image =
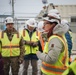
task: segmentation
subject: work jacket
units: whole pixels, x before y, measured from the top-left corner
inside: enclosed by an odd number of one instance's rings
[[[26,29],[22,31],[21,32],[22,36],[25,41],[27,41],[38,42],[39,41],[37,37],[38,35],[37,31],[34,31],[31,36],[31,38],[27,29]],[[40,49],[39,48],[38,46],[35,47],[25,44],[25,51],[26,49],[25,55],[32,54],[36,54],[36,51]]]
[[[11,41],[9,40],[6,32],[2,32],[1,37],[1,44],[2,44],[1,48],[2,52],[1,50],[2,57],[11,57],[20,56],[20,49],[19,45],[21,38],[21,37],[17,32],[15,35],[14,33]]]
[[[44,52],[47,53],[48,53],[48,44],[50,39],[51,42],[51,39],[56,38],[58,38],[61,42],[62,40],[62,42],[64,46],[64,51],[60,53],[60,54],[57,61],[55,62],[57,63],[52,64],[44,62],[42,62],[42,66],[41,69],[44,74],[49,75],[60,75],[67,69],[68,63],[68,53],[67,46],[64,40],[62,39],[64,38],[57,35],[52,35],[49,39],[48,41],[45,45]]]

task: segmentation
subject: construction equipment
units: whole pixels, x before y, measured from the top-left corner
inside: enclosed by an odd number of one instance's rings
[[[41,19],[42,21],[42,18],[47,16],[49,9],[50,6],[52,8],[50,9],[55,9],[55,7],[53,3],[48,4],[50,5],[45,5],[47,2],[44,1],[43,4],[44,2],[43,11],[42,9],[38,15],[37,14],[36,20],[40,21]]]

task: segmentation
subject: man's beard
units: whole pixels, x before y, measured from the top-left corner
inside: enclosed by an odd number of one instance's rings
[[[13,28],[8,29],[9,32],[12,32],[13,30]]]

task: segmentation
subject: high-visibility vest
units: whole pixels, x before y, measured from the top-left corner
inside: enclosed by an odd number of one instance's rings
[[[23,39],[27,41],[37,42],[38,40],[37,35],[38,35],[37,31],[33,32],[31,39],[27,30],[23,30],[21,34],[22,34]],[[25,50],[25,55],[27,55],[31,53],[36,54],[36,51],[40,49],[39,48],[38,46],[34,47],[33,47],[29,45],[25,44],[25,48],[26,52]]]
[[[48,42],[46,42],[44,47],[44,51],[43,52],[47,54],[48,52]]]
[[[75,59],[69,67],[73,70],[73,71],[75,75],[76,75],[76,61]]]
[[[59,56],[58,60],[55,64],[51,64],[44,62],[42,62],[42,65],[41,70],[44,74],[49,75],[61,75],[64,71],[65,70],[67,69],[68,63],[68,48],[65,42],[61,37],[57,35],[53,35],[53,37],[52,35],[47,43],[47,45],[45,45],[46,47],[45,46],[46,49],[45,48],[44,50],[45,53],[48,53],[48,44],[49,41],[54,38],[59,38],[57,39],[61,40],[64,45],[64,50]],[[45,50],[47,49],[47,51],[45,51]]]
[[[2,56],[5,57],[18,56],[20,55],[20,51],[19,44],[21,37],[19,34],[14,34],[12,39],[11,42],[8,38],[7,34],[4,32],[2,32],[1,36],[2,48]]]
[[[41,35],[41,32],[38,32],[39,39],[41,44],[42,50],[44,50],[44,43],[43,39]]]
[[[64,71],[62,75],[71,75],[73,74],[68,74],[72,71],[73,73],[74,74],[72,75],[76,75],[76,60],[75,60],[70,64],[69,68]]]

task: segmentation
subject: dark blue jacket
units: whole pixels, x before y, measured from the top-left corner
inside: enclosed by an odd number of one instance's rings
[[[65,35],[68,45],[68,48],[69,56],[70,58],[72,47],[72,38],[69,30]]]

